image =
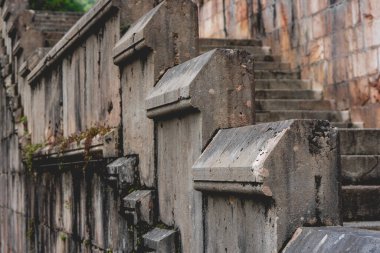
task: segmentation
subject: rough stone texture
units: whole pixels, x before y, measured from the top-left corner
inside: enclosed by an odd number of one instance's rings
[[[348,184],[361,184],[365,185],[372,184],[378,184],[380,177],[380,155],[342,155],[341,157],[342,179],[343,183]]]
[[[27,197],[28,191],[25,183],[27,178],[24,174],[24,169],[21,163],[20,157],[20,153],[18,149],[18,137],[14,130],[14,123],[11,110],[10,111],[8,101],[3,83],[1,81],[0,86],[0,152],[1,156],[0,169],[0,188],[1,186],[0,196],[0,252],[27,252],[28,248],[27,243],[27,220],[25,216],[26,205],[25,201]]]
[[[126,155],[139,155],[140,164],[139,171],[141,184],[150,187],[154,186],[154,136],[153,138],[154,130],[153,121],[146,118],[145,106],[144,102],[146,97],[153,88],[156,82],[165,72],[169,68],[187,60],[195,56],[197,52],[197,45],[198,31],[196,6],[189,1],[179,1],[169,0],[163,2],[149,12],[133,24],[124,36],[120,40],[115,47],[113,51],[114,60],[120,65],[121,73],[121,83],[123,106],[122,110],[123,120],[124,151]]]
[[[176,252],[175,241],[176,233],[175,231],[163,229],[155,228],[155,229],[149,232],[143,236],[144,240],[144,244],[146,248],[151,249],[156,251],[153,252],[162,253],[167,253]]]
[[[146,99],[146,105],[149,117],[159,118],[165,116],[165,114],[173,113],[188,109],[192,110],[196,109],[202,112],[202,145],[206,145],[217,129],[229,127],[235,127],[254,123],[254,91],[253,68],[253,59],[246,53],[240,51],[217,49],[204,54],[169,70],[167,72],[158,83]]]
[[[126,196],[123,200],[123,205],[127,210],[127,212],[132,212],[136,214],[137,222],[135,223],[142,221],[148,223],[149,225],[153,225],[154,219],[153,215],[154,215],[153,203],[154,199],[153,192],[149,190],[138,190],[133,192]]]
[[[187,115],[183,117],[169,119],[157,123],[157,169],[159,213],[159,219],[167,225],[179,228],[182,240],[182,248],[183,252],[202,252],[203,244],[202,219],[202,198],[201,193],[193,190],[191,175],[191,167],[201,153],[202,146],[201,129],[201,115],[198,113]]]
[[[263,44],[272,48],[274,53],[281,55],[282,59],[290,63],[293,69],[300,67],[302,78],[314,80],[314,88],[323,88],[327,98],[336,99],[339,110],[351,108],[353,122],[363,122],[365,127],[380,127],[380,107],[379,103],[380,85],[379,58],[380,40],[376,32],[380,27],[380,8],[377,0],[348,0],[336,1],[284,0],[278,1],[256,0],[232,0],[228,1],[210,0],[199,1],[199,13],[200,37],[243,39],[251,38],[258,39],[263,39]]]
[[[41,60],[49,49],[43,48],[37,49],[35,42],[44,44],[28,25],[31,20],[44,31],[49,30],[48,43],[58,40],[58,36],[74,21],[65,14],[38,12],[25,11],[14,17],[12,11],[5,21],[1,20],[2,36],[0,43],[2,76],[0,86],[0,152],[1,156],[0,173],[1,192],[0,197],[0,252],[105,252],[109,250],[116,252],[132,252],[137,239],[130,233],[128,221],[121,211],[121,200],[130,189],[129,181],[132,176],[124,171],[120,173],[119,185],[127,185],[128,189],[119,191],[105,179],[106,165],[111,161],[94,156],[88,162],[82,154],[73,155],[66,159],[47,158],[50,167],[42,169],[34,164],[32,170],[21,163],[22,152],[19,148],[19,141],[25,149],[30,143],[29,132],[34,143],[54,143],[58,136],[67,136],[87,128],[103,125],[120,126],[120,83],[118,67],[113,64],[112,50],[120,35],[119,16],[119,1],[104,0],[97,3],[93,9],[78,22],[62,40]],[[106,156],[113,157],[118,154],[118,131],[105,136],[104,145]],[[2,14],[10,11],[7,0],[2,9]],[[64,153],[75,153],[81,150],[68,150]],[[55,26],[57,22],[61,22],[60,30]],[[19,12],[24,10],[20,3]],[[81,141],[82,146],[89,145]],[[22,1],[11,1],[18,4]],[[26,54],[30,49],[31,55]]]
[[[205,246],[207,252],[227,251],[232,252],[246,251],[261,252],[276,252],[282,248],[287,240],[298,226],[306,225],[336,225],[341,223],[341,218],[339,212],[339,193],[340,189],[337,144],[337,132],[325,121],[309,121],[294,120],[220,130],[213,139],[193,166],[194,188],[202,191],[205,195]],[[253,194],[247,198],[237,194]]]
[[[126,32],[136,20],[140,19],[143,15],[147,13],[155,7],[161,2],[164,0],[143,0],[145,1],[137,0],[129,0],[127,1],[121,1],[121,25],[120,23],[121,33],[122,33]]]
[[[81,33],[76,34],[68,33],[48,54],[36,67],[29,76],[29,81],[33,76],[33,84],[31,90],[31,105],[25,104],[25,108],[30,106],[35,108],[34,112],[25,111],[31,128],[33,143],[40,143],[46,141],[54,141],[56,136],[62,135],[68,136],[79,131],[83,131],[95,125],[105,125],[113,127],[118,127],[120,123],[120,102],[118,68],[112,63],[112,49],[118,39],[119,33],[118,25],[119,21],[118,15],[108,16],[108,20],[87,36],[85,41],[80,41],[80,46],[57,61],[59,54],[66,50],[67,45],[61,42],[68,40],[81,40]],[[87,13],[76,26],[79,30],[88,29],[88,26],[96,24],[94,20],[90,23],[83,22],[89,18]],[[42,118],[38,115],[45,108],[51,108]],[[36,68],[44,75],[37,78]],[[47,69],[54,61],[55,67]],[[97,18],[98,22],[103,18],[100,14]]]
[[[340,143],[340,151],[342,155],[380,155],[380,131],[376,129],[339,129]]]
[[[282,252],[284,253],[303,252],[322,252],[326,253],[345,252],[369,253],[380,251],[380,233],[367,230],[359,230],[351,228],[336,227],[320,228],[310,228],[304,227],[298,229],[291,240]]]
[[[378,221],[380,216],[380,202],[379,198],[380,192],[380,186],[376,185],[365,185],[351,186],[347,185],[342,187],[342,193],[343,203],[342,207],[343,217],[345,221]]]
[[[14,20],[13,13],[24,10],[20,1],[16,0],[20,9],[12,9],[8,0],[1,10],[0,65],[1,69],[0,86],[0,252],[126,252],[161,251],[203,252],[214,245],[210,241],[224,240],[215,247],[228,243],[227,249],[251,250],[262,245],[260,240],[275,242],[278,238],[273,236],[283,224],[273,226],[277,202],[271,200],[276,198],[259,196],[271,193],[248,183],[244,187],[224,183],[227,195],[216,193],[218,182],[201,186],[205,193],[194,190],[191,167],[218,129],[253,123],[253,111],[255,104],[253,97],[253,76],[274,78],[281,77],[292,78],[298,87],[311,83],[297,81],[298,73],[288,71],[289,65],[275,62],[268,64],[257,62],[258,71],[253,72],[251,58],[241,52],[217,50],[204,55],[194,61],[199,64],[170,68],[193,57],[197,52],[197,36],[196,11],[193,4],[183,1],[138,1],[100,0],[52,49],[40,48],[33,51],[33,42],[53,44],[63,32],[55,25],[60,22],[65,29],[70,28],[69,14],[55,14],[54,23],[49,21],[49,13],[27,11]],[[320,204],[311,207],[310,214],[294,224],[328,224],[323,215],[325,211],[318,208],[328,200],[339,202],[334,199],[322,199],[323,175],[311,182],[310,187],[316,186],[315,195],[311,200]],[[70,143],[66,149],[56,143],[58,139],[100,124],[114,127],[102,138],[97,136]],[[30,147],[30,137],[33,143],[46,143],[37,152],[31,168],[24,165],[31,163],[28,151],[23,156],[18,147]],[[245,47],[254,46],[250,51],[258,54],[258,59],[266,59],[271,50],[254,41],[242,41]],[[44,32],[45,40],[28,41],[35,35],[25,25],[32,19]],[[138,17],[153,6],[158,7],[135,23],[115,47],[120,35]],[[126,158],[111,164],[123,149],[118,143],[121,136],[129,141],[124,146]],[[157,102],[146,111],[145,99],[155,92],[153,98]],[[262,86],[287,86],[289,82],[260,82]],[[258,101],[263,108],[279,107],[283,104],[264,104]],[[142,237],[156,227],[165,227],[169,230],[155,230]],[[301,206],[296,199],[288,202]],[[124,135],[119,135],[124,122]],[[216,224],[222,229],[214,233]],[[288,162],[282,155],[278,160]],[[289,235],[293,232],[292,228],[284,234]],[[229,178],[240,177],[229,173]],[[181,80],[179,89],[175,80]],[[258,194],[247,197],[252,191]],[[164,84],[156,84],[160,78]],[[250,174],[242,178],[252,179]],[[120,67],[113,65],[114,59]],[[146,118],[147,114],[155,120]],[[269,59],[279,58],[275,55]]]
[[[117,183],[118,187],[119,187],[119,191],[125,191],[130,186],[131,186],[135,185],[136,181],[136,176],[138,163],[138,159],[135,157],[123,157],[118,159],[107,165],[107,179],[113,182]]]
[[[202,252],[203,247],[202,214],[202,197],[200,192],[194,191],[191,176],[191,167],[200,154],[203,147],[207,144],[214,133],[220,128],[253,124],[253,88],[252,59],[242,52],[231,50],[216,50],[205,54],[170,69],[165,74],[147,97],[146,102],[149,117],[154,118],[156,127],[157,153],[157,164],[159,215],[160,220],[167,225],[179,228],[182,240],[181,244],[183,252]]]

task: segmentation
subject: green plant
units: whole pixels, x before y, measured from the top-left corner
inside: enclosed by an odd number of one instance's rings
[[[20,123],[25,124],[27,123],[27,117],[26,116],[22,116],[20,120]]]
[[[85,246],[85,247],[89,247],[91,245],[91,241],[89,239],[85,239],[83,242]]]
[[[60,233],[60,238],[64,243],[67,239],[67,235],[64,233]]]
[[[32,219],[28,222],[27,237],[30,241],[33,241],[34,240],[35,232],[35,223],[33,219]]]
[[[35,153],[38,149],[42,148],[44,146],[41,144],[27,144],[23,149],[23,153],[25,160],[26,165],[30,173],[33,169],[33,157]]]
[[[29,0],[29,5],[31,9],[40,10],[62,11],[66,11],[83,12],[88,11],[91,7],[96,1],[97,0]]]

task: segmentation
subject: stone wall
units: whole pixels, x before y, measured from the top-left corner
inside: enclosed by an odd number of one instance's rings
[[[2,29],[14,27],[2,35],[7,42],[1,48],[3,65],[0,92],[0,158],[0,251],[5,252],[188,252],[240,251],[271,252],[281,250],[298,226],[341,225],[338,151],[336,130],[324,121],[287,121],[252,126],[255,122],[255,102],[254,59],[247,51],[215,49],[198,56],[198,25],[196,5],[190,1],[135,1],[101,0],[87,13],[50,49],[40,48],[34,52],[18,42],[25,36],[21,18],[3,20]],[[19,16],[28,19],[32,13],[27,11]]]
[[[337,108],[342,110],[351,109],[353,122],[364,122],[364,127],[380,127],[380,108],[379,99],[380,95],[379,84],[379,53],[380,41],[377,32],[380,26],[380,3],[376,0],[346,0],[332,1],[324,0],[320,1],[298,0],[271,0],[267,1],[259,0],[206,0],[199,1],[200,31],[200,37],[229,38],[254,38],[263,39],[265,45],[271,47],[274,53],[280,55],[283,61],[290,63],[294,69],[300,69],[303,79],[313,79],[315,89],[323,89],[326,97],[336,99]]]

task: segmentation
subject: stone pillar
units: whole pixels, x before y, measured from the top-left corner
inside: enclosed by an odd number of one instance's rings
[[[255,252],[266,253],[279,252],[297,228],[304,225],[313,226],[328,226],[341,224],[339,195],[340,191],[338,154],[337,149],[337,131],[329,125],[328,121],[308,120],[291,120],[238,128],[220,130],[193,166],[194,188],[204,193],[205,252]]]
[[[154,133],[154,125],[152,120],[146,118],[145,103],[145,98],[153,88],[158,79],[164,74],[167,69],[196,56],[198,36],[197,13],[196,5],[190,1],[165,0],[133,24],[113,49],[114,60],[121,68],[121,80],[124,151],[124,155],[138,155],[140,163],[139,170],[141,185],[151,187],[155,185]]]
[[[155,120],[156,130],[156,142],[159,213],[159,219],[167,225],[180,229],[182,252],[203,252],[203,237],[202,196],[200,192],[194,191],[191,173],[191,168],[196,159],[200,156],[203,148],[210,140],[218,129],[223,128],[235,127],[254,123],[254,107],[253,60],[248,54],[239,51],[218,49],[209,52],[168,70],[146,99],[147,115]]]

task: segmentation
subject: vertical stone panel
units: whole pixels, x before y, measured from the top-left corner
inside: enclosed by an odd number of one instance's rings
[[[123,74],[125,77],[122,89],[123,111],[123,127],[124,149],[124,154],[129,155],[134,155],[138,150],[139,158],[140,179],[142,183],[150,186],[154,185],[154,147],[152,143],[154,139],[153,132],[154,128],[153,121],[145,120],[145,97],[153,87],[153,85],[151,87],[142,84],[153,84],[154,82],[154,65],[149,63],[153,60],[154,56],[145,54],[138,59],[124,69]]]
[[[165,224],[177,226],[181,233],[183,252],[201,252],[203,241],[203,235],[199,228],[202,228],[202,198],[201,193],[193,190],[191,170],[189,169],[201,153],[202,147],[201,114],[192,114],[190,115],[157,123],[157,137],[159,154],[157,168],[158,183],[159,211],[160,217]]]

